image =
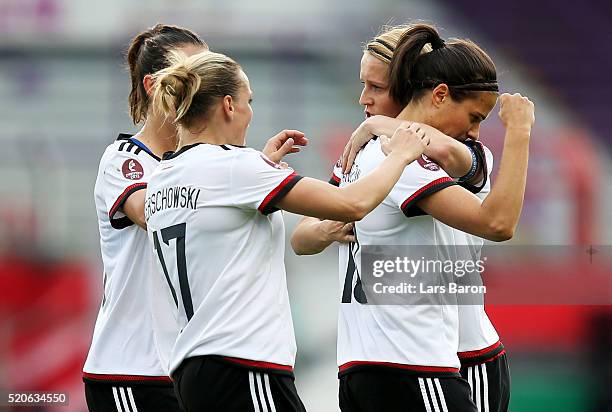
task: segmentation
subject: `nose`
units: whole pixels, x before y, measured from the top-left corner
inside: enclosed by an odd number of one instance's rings
[[[479,124],[475,124],[468,130],[467,135],[470,139],[474,140],[478,140],[479,138],[479,134],[480,124],[478,123]]]
[[[369,95],[365,87],[362,90],[359,100],[359,104],[363,106],[367,106],[372,104],[373,102],[372,98]]]

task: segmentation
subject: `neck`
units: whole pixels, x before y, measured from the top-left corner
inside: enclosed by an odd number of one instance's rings
[[[429,117],[424,113],[423,109],[415,104],[410,103],[403,109],[397,117],[398,119],[403,120],[411,121],[420,123],[429,124]]]
[[[160,157],[166,152],[176,150],[177,142],[177,136],[176,127],[170,122],[159,116],[149,113],[145,122],[140,132],[136,137],[152,151],[156,156]]]
[[[235,130],[228,126],[228,124],[222,121],[210,121],[192,127],[191,130],[184,128],[179,128],[179,141],[178,146],[179,149],[184,146],[199,143],[203,143],[217,145],[229,144],[233,145],[244,146],[245,142],[243,137],[237,135]]]

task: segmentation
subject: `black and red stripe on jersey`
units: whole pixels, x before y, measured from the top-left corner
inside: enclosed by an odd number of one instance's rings
[[[474,365],[492,361],[505,353],[505,348],[501,342],[499,341],[485,348],[478,350],[459,352],[457,354],[460,360],[462,367]]]
[[[443,177],[432,181],[415,192],[402,203],[401,208],[402,212],[408,217],[413,217],[427,214],[416,205],[419,201],[443,189],[457,184],[454,180],[449,177]]]
[[[110,374],[98,374],[83,372],[82,376],[83,382],[106,383],[117,385],[138,385],[161,386],[172,386],[172,381],[170,377],[166,376],[154,376],[132,375]]]
[[[349,373],[361,371],[375,370],[394,373],[402,373],[412,375],[416,375],[424,377],[458,377],[460,376],[458,368],[448,367],[443,367],[416,365],[411,365],[388,362],[364,361],[351,361],[339,366],[339,377]]]
[[[295,172],[288,176],[273,190],[266,196],[260,205],[258,209],[262,214],[267,215],[274,212],[278,210],[275,206],[303,177],[295,173]]]
[[[239,358],[222,356],[210,356],[221,362],[229,363],[238,366],[246,368],[250,370],[260,371],[262,372],[280,374],[293,377],[293,366],[261,361],[251,360]]]

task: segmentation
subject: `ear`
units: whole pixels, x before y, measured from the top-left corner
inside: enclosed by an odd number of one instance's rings
[[[234,115],[235,109],[232,96],[228,95],[227,95],[223,97],[222,104],[223,111],[226,116],[231,120],[232,120]]]
[[[143,81],[143,85],[146,92],[149,97],[151,96],[152,92],[153,85],[154,83],[152,74],[148,74],[144,76]]]
[[[446,102],[450,97],[450,93],[449,89],[447,85],[443,83],[441,83],[433,89],[432,96],[432,101],[433,105],[437,108]]]

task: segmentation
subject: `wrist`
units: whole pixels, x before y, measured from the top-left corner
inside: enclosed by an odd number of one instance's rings
[[[525,134],[529,135],[531,132],[532,126],[530,125],[508,125],[506,128],[507,131],[519,134]]]
[[[326,243],[330,243],[334,241],[331,237],[330,231],[328,229],[329,220],[322,220],[317,223],[317,228],[319,232],[321,241],[325,242]]]
[[[415,160],[415,156],[413,154],[405,153],[400,153],[397,151],[392,151],[387,155],[387,159],[391,162],[395,163],[396,162],[401,164],[405,166],[411,163]]]

